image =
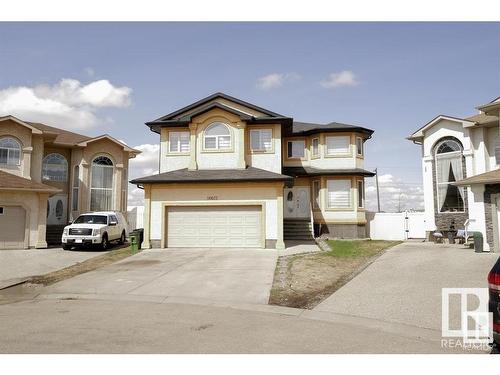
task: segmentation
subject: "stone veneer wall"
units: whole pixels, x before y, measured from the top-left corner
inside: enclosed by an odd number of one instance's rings
[[[367,238],[367,230],[365,224],[322,224],[314,223],[314,228],[315,236],[325,237],[330,238],[344,238],[348,239]]]
[[[435,149],[432,150],[434,157],[432,161],[432,173],[433,187],[434,207],[436,228],[438,231],[445,232],[449,229],[450,225],[454,222],[455,229],[463,229],[465,221],[469,218],[468,207],[468,194],[467,189],[464,189],[464,212],[452,212],[440,213],[437,200],[438,196],[436,182],[436,172]],[[465,159],[462,155],[462,162],[463,178],[467,178]],[[460,143],[455,137],[442,137],[436,144],[440,143],[442,140],[451,139]]]
[[[493,252],[494,246],[494,232],[495,228],[493,228],[493,215],[497,213],[493,211],[491,201],[491,195],[496,194],[500,194],[500,184],[494,184],[490,185],[485,185],[484,200],[486,231],[486,241],[490,247]]]

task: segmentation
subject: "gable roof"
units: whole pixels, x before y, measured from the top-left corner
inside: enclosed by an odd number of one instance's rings
[[[88,143],[89,143],[103,139],[107,139],[123,147],[124,151],[126,151],[136,155],[141,153],[141,151],[131,148],[124,143],[107,134],[104,134],[99,136],[91,138],[87,138],[87,139],[75,145],[78,145],[76,146],[86,147]]]
[[[35,134],[42,134],[42,130],[41,132],[37,127],[34,127],[31,123],[23,121],[14,116],[10,115],[6,115],[8,116],[0,116],[0,122],[9,120],[17,123],[28,128]]]
[[[4,171],[0,170],[0,190],[28,191],[39,192],[56,193],[62,191],[54,187],[33,181]]]
[[[163,116],[152,121],[146,122],[152,131],[159,133],[162,126],[184,126],[188,124],[192,118],[215,108],[219,108],[239,116],[243,120],[249,123],[264,123],[269,122],[282,123],[286,125],[290,125],[292,121],[291,117],[287,117],[269,110],[239,99],[220,92],[219,92],[206,97],[180,109]],[[263,115],[255,115],[240,108],[234,107],[228,104],[215,101],[217,99],[224,99],[227,101],[232,102],[240,106],[246,107],[262,114]]]
[[[474,125],[474,121],[466,120],[468,119],[459,118],[451,116],[443,115],[438,115],[433,119],[413,133],[413,134],[405,139],[412,140],[419,140],[424,137],[424,132],[428,129],[432,127],[437,123],[443,120],[448,120],[454,122],[462,123],[463,125],[467,125],[471,126]]]
[[[356,131],[364,133],[370,136],[374,131],[370,129],[360,126],[341,123],[333,122],[326,124],[322,124],[303,122],[299,122],[293,121],[292,135],[307,135],[322,132],[342,132],[346,131],[351,132]]]

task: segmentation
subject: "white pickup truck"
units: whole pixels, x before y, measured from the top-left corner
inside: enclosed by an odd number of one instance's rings
[[[120,212],[107,211],[105,212],[93,212],[80,215],[74,222],[64,228],[62,239],[62,245],[64,250],[69,250],[73,247],[81,247],[98,245],[104,250],[108,249],[110,242],[116,241],[121,244],[126,241],[127,233],[127,224],[125,218]]]

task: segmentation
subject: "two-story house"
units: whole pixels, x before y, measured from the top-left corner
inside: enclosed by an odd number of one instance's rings
[[[324,234],[341,237],[365,237],[364,178],[374,174],[363,169],[364,157],[364,142],[371,137],[373,131],[362,127],[335,123],[325,125],[295,122],[290,118],[221,93],[217,93],[145,124],[160,135],[160,173],[130,181],[145,190],[144,247],[251,247],[284,249],[284,239],[308,237],[312,239],[313,227],[316,235]]]
[[[140,153],[108,135],[89,137],[43,124],[24,121],[12,116],[2,116],[0,120],[0,249],[13,248],[47,248],[47,242],[60,242],[63,226],[83,212],[107,210],[127,211],[128,169],[128,160]]]
[[[434,231],[446,232],[451,228],[478,231],[483,234],[485,250],[500,251],[500,132],[499,121],[500,97],[489,103],[478,107],[479,113],[466,118],[439,115],[412,134],[408,139],[421,146],[426,225],[426,230],[429,238]]]

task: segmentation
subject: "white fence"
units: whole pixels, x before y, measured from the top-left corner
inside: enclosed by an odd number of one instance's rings
[[[128,207],[127,216],[128,226],[129,232],[135,229],[142,228],[143,228],[144,210],[144,206],[130,206]]]
[[[404,240],[412,238],[425,238],[425,217],[423,212],[382,213],[367,212],[366,216],[367,218],[370,238],[376,240]]]

